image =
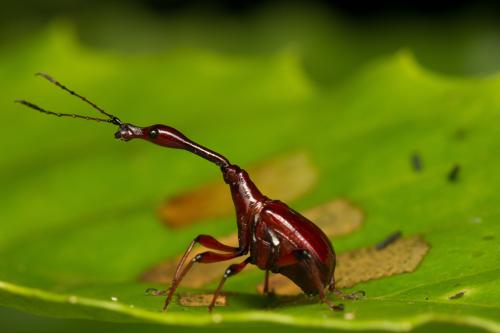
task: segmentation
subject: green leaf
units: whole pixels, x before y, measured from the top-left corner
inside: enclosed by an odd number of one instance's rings
[[[163,56],[122,57],[81,48],[66,27],[58,26],[0,56],[3,121],[0,208],[0,305],[49,316],[128,322],[145,322],[187,326],[271,323],[322,328],[405,330],[433,321],[469,325],[499,332],[500,299],[499,198],[500,179],[498,170],[499,77],[481,80],[458,80],[438,76],[421,69],[406,51],[370,64],[336,89],[325,91],[317,88],[302,71],[299,57],[289,50],[269,57],[227,56],[199,50],[179,50]],[[109,125],[43,116],[10,102],[21,97],[54,111],[92,114],[88,107],[31,74],[45,70],[123,120],[138,124],[165,123],[180,129],[189,137],[220,152],[244,167],[294,149],[307,150],[320,172],[320,181],[311,193],[292,204],[299,210],[345,196],[360,206],[367,215],[362,229],[333,242],[338,253],[371,245],[398,229],[405,235],[421,235],[432,247],[416,271],[362,283],[355,287],[366,291],[365,299],[345,302],[346,313],[335,313],[315,301],[290,304],[269,301],[254,289],[263,278],[262,272],[255,270],[229,279],[224,291],[231,291],[228,305],[208,314],[205,308],[187,308],[174,303],[166,314],[161,312],[162,298],[144,296],[146,287],[163,287],[137,282],[141,272],[166,258],[178,256],[199,232],[222,236],[235,232],[234,217],[177,230],[166,229],[153,214],[163,199],[189,188],[221,177],[216,168],[182,151],[170,151],[140,142],[117,142]],[[416,150],[422,158],[423,170],[413,171],[410,158]],[[455,163],[462,168],[455,183],[446,179]],[[449,297],[463,291],[463,297],[453,299]]]

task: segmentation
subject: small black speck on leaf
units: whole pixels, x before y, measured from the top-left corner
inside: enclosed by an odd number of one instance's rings
[[[455,164],[448,174],[448,181],[451,182],[455,182],[457,181],[461,170],[460,165],[456,164]]]
[[[401,231],[397,231],[391,234],[382,241],[376,244],[375,247],[376,250],[381,250],[393,243],[400,238],[402,234]]]
[[[461,291],[449,297],[449,300],[452,300],[460,298],[464,296],[465,292],[466,291]]]
[[[416,152],[411,155],[411,164],[413,168],[414,171],[419,172],[423,169],[422,160],[421,155],[417,152]]]

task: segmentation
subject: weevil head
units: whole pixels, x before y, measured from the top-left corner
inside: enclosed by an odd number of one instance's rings
[[[139,127],[131,124],[125,123],[123,123],[119,125],[119,129],[114,135],[116,139],[119,139],[124,141],[128,141],[135,138],[143,138],[144,134],[144,128]]]
[[[145,127],[140,127],[127,123],[119,124],[119,129],[115,134],[115,138],[125,141],[127,141],[138,138],[166,147],[173,148],[179,148],[186,149],[189,145],[190,141],[181,133],[177,130],[171,127],[164,125],[153,125]]]

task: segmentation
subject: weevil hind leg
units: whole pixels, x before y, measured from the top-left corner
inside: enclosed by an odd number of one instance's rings
[[[328,290],[336,295],[338,298],[343,299],[354,300],[358,300],[362,298],[366,295],[365,291],[361,290],[352,292],[353,293],[345,293],[343,292],[339,289],[335,288],[335,279],[333,273],[330,282],[328,286]]]
[[[335,269],[332,273],[330,280],[330,282],[328,286],[328,291],[330,292],[334,292],[335,290],[335,273],[334,275]]]
[[[327,298],[319,278],[314,278],[316,286],[318,286],[319,294],[320,301],[328,305],[331,310],[339,312],[344,310],[344,305],[340,303],[341,304],[335,304],[333,303]],[[312,267],[313,270],[318,270],[314,267]],[[317,274],[313,274],[314,277]],[[315,265],[311,265],[309,266],[313,266]]]
[[[311,277],[321,301],[322,302],[328,305],[331,310],[336,311],[344,311],[344,304],[334,304],[327,298],[324,290],[326,287],[322,282],[320,278],[320,273],[317,266],[314,263],[311,256],[307,250],[302,249],[298,249],[293,251],[289,254],[278,259],[276,263],[276,267],[284,267],[290,265],[296,264],[302,262],[306,264],[309,269],[311,273]],[[331,283],[327,286],[330,287]]]
[[[342,303],[338,304],[334,304],[330,301],[323,295],[322,297],[320,294],[320,298],[322,302],[328,305],[331,310],[338,312],[344,311],[344,306]]]
[[[344,305],[342,304],[334,304],[327,298],[322,284],[318,274],[319,274],[316,266],[314,265],[308,265],[310,266],[312,271],[313,271],[314,282],[317,287],[319,291],[319,296],[321,301],[329,306],[330,309],[334,311],[343,311],[344,309]],[[330,286],[328,286],[328,289],[330,289]]]

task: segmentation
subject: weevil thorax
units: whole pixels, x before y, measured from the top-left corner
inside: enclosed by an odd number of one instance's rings
[[[238,231],[239,244],[244,246],[249,243],[253,225],[262,208],[265,201],[270,199],[263,195],[250,178],[247,172],[236,165],[230,165],[221,169],[223,173],[224,181],[229,185],[236,212]]]
[[[260,191],[253,182],[250,178],[247,172],[236,165],[229,165],[229,166],[221,168],[223,175],[224,180],[230,187],[233,198],[235,204],[240,204],[245,207],[248,207],[255,204],[259,202],[263,202],[266,198]]]

